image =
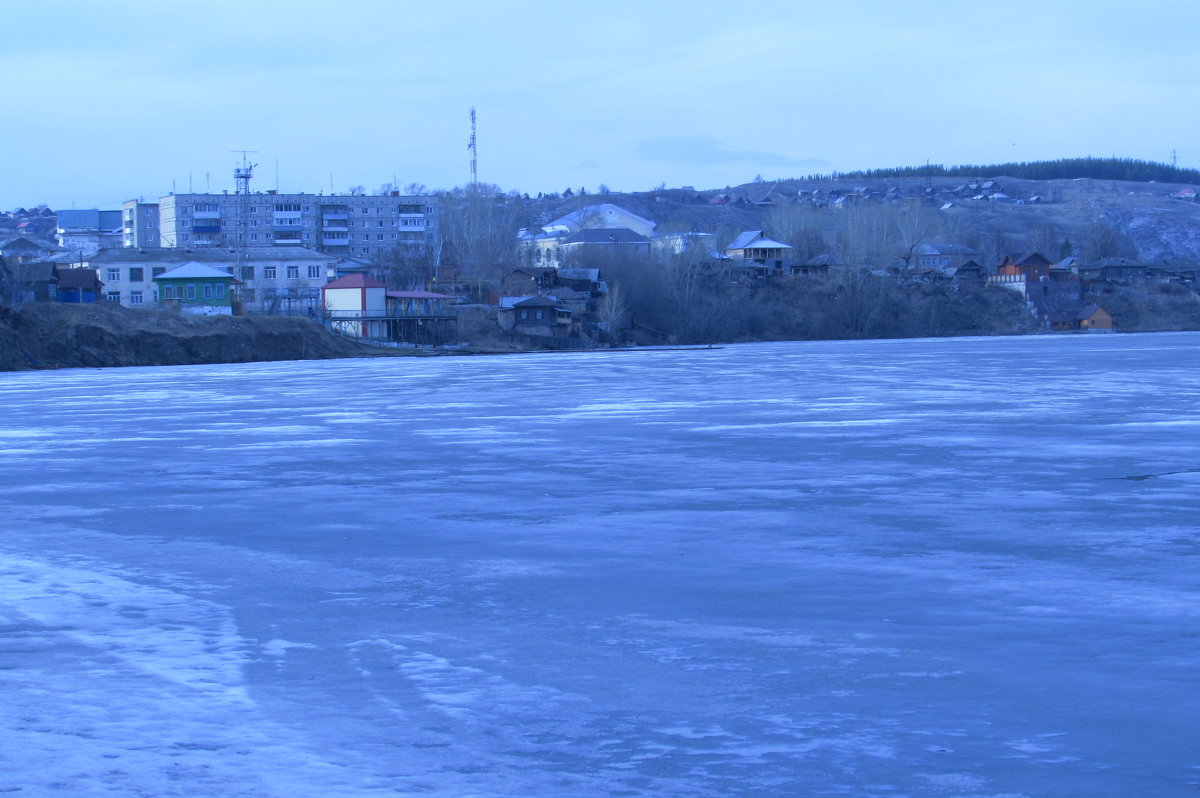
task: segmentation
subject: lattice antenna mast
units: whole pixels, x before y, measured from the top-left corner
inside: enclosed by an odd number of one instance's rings
[[[235,185],[236,215],[237,238],[235,246],[236,259],[235,284],[244,278],[247,260],[248,218],[248,207],[250,200],[250,182],[255,164],[248,161],[248,154],[258,152],[247,150],[233,150],[242,154],[242,160],[240,166],[236,164],[234,169]]]
[[[470,160],[471,182],[472,187],[478,186],[477,161],[477,146],[476,123],[476,109],[472,106],[469,113],[470,121],[470,135],[468,147],[471,154]]]

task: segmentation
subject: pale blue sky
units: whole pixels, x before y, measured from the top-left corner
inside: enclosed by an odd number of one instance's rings
[[[1181,166],[1200,167],[1200,146],[1194,144],[1200,63],[1193,37],[1200,24],[1200,4],[1189,2],[843,2],[558,2],[216,1],[193,3],[65,0],[26,13],[0,53],[10,89],[0,206],[111,207],[133,197],[155,198],[172,191],[232,189],[233,149],[257,149],[257,189],[279,186],[282,191],[330,191],[392,182],[448,188],[469,180],[468,108],[479,110],[479,179],[531,193],[606,184],[615,190],[645,190],[661,183],[713,188],[754,179],[931,162],[953,164],[1112,154],[1167,162],[1176,148]]]

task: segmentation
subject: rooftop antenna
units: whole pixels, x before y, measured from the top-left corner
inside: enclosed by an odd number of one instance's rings
[[[477,167],[477,147],[476,124],[476,109],[472,106],[469,111],[470,125],[470,135],[468,147],[471,153],[470,161],[471,181],[472,188],[478,185]]]
[[[233,150],[230,152],[240,152],[242,155],[242,162],[240,166],[235,165],[234,173],[236,189],[235,193],[239,195],[250,195],[249,183],[253,173],[253,169],[259,164],[253,163],[249,163],[247,158],[248,154],[259,152],[248,150]]]
[[[235,246],[236,255],[235,284],[239,281],[244,279],[247,259],[247,250],[248,207],[250,200],[250,182],[255,164],[248,161],[248,154],[258,152],[249,150],[232,150],[242,154],[241,166],[235,164],[234,173],[235,180],[237,239]]]
[[[1177,154],[1174,148],[1171,153],[1171,160],[1173,168],[1177,168]]]

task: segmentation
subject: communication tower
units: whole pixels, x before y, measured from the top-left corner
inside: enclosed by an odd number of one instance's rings
[[[469,113],[470,121],[470,136],[468,145],[471,155],[470,160],[471,182],[472,188],[478,185],[477,165],[477,147],[476,124],[476,109],[472,106]]]
[[[242,150],[233,150],[242,154],[242,163],[234,167],[236,215],[236,239],[235,243],[236,265],[234,272],[234,285],[238,285],[239,281],[243,280],[247,258],[248,220],[248,207],[250,200],[250,182],[255,164],[248,161],[247,155],[258,151]],[[240,288],[237,292],[240,298]]]

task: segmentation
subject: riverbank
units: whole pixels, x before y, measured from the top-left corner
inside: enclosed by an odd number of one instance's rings
[[[395,355],[336,336],[309,318],[271,316],[241,317],[196,317],[155,309],[135,310],[108,304],[80,305],[29,303],[16,310],[0,308],[0,371],[62,368],[173,365],[388,356]]]

